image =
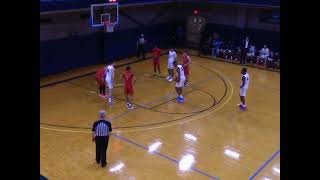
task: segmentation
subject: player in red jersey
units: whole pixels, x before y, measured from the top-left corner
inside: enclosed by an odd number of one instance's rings
[[[191,59],[187,52],[188,51],[184,51],[183,55],[182,56],[183,66],[186,79],[185,84],[186,87],[188,85],[189,75],[189,66],[191,63]]]
[[[105,97],[105,87],[106,89],[105,84],[105,69],[104,67],[99,69],[98,70],[96,73],[96,81],[99,87],[99,94],[101,97]]]
[[[134,92],[133,89],[133,85],[136,79],[134,75],[131,71],[131,70],[130,66],[127,66],[125,71],[122,75],[122,77],[124,85],[124,91],[126,98],[126,104],[128,109],[132,109],[133,107],[131,101]]]
[[[152,49],[153,55],[153,60],[154,70],[154,74],[156,74],[156,69],[158,69],[158,73],[160,74],[161,73],[160,70],[160,61],[161,49],[160,49],[156,46]]]

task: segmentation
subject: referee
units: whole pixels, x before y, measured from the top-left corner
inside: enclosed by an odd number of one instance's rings
[[[96,161],[99,165],[101,162],[101,166],[103,167],[107,164],[106,159],[106,153],[108,145],[109,139],[109,132],[113,131],[112,130],[111,124],[109,121],[105,120],[106,114],[107,113],[103,110],[100,110],[99,113],[100,120],[95,121],[92,128],[93,135],[92,140],[95,141],[96,145]]]
[[[145,46],[144,48],[146,41],[144,38],[144,36],[142,33],[141,35],[137,42],[137,59],[140,60],[140,57],[141,53],[144,61],[145,59],[145,48],[144,50]]]

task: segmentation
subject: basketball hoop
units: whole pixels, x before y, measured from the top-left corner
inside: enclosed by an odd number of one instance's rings
[[[113,30],[115,25],[115,23],[110,23],[110,21],[104,21],[105,28],[108,33],[115,31]]]

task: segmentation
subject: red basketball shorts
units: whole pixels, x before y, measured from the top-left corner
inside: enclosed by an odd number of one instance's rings
[[[153,65],[156,66],[160,66],[160,62],[159,58],[153,60]]]
[[[134,93],[132,85],[130,88],[130,86],[128,87],[124,87],[125,96],[126,95],[130,95],[131,97]]]

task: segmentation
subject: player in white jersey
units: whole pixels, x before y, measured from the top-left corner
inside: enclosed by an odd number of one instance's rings
[[[176,69],[177,73],[177,77],[175,79],[176,83],[175,87],[176,91],[178,94],[177,100],[179,103],[183,103],[184,101],[184,97],[182,95],[182,87],[184,87],[186,78],[185,75],[183,66],[179,64],[177,64],[177,61],[174,61],[173,64]]]
[[[172,81],[174,74],[174,69],[173,71],[174,67],[173,62],[176,60],[177,56],[176,52],[172,49],[170,49],[168,56],[168,72],[169,76],[166,78],[168,81]]]
[[[241,70],[242,78],[242,82],[240,88],[240,99],[241,103],[237,105],[243,110],[247,109],[246,108],[245,99],[246,94],[249,84],[249,75],[246,68],[244,68]]]
[[[106,69],[106,73],[105,73],[106,75],[105,80],[107,84],[109,91],[109,93],[107,97],[109,105],[110,104],[112,104],[112,90],[114,86],[114,77],[115,69],[114,67],[115,63],[113,62],[104,69]]]

